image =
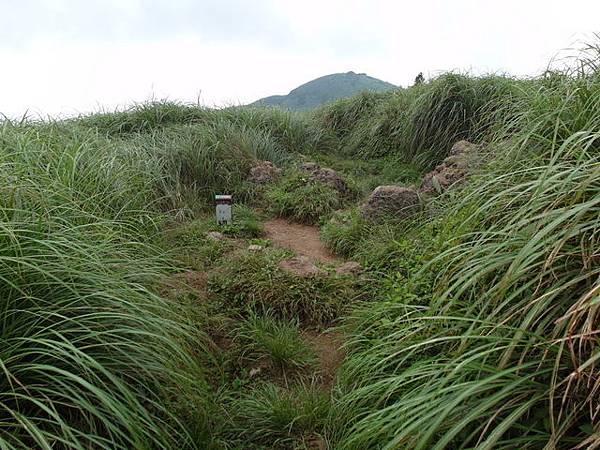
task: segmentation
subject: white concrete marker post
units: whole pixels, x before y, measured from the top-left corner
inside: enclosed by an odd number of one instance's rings
[[[232,195],[215,195],[216,211],[216,218],[219,225],[227,224],[227,225],[231,224],[232,218]]]

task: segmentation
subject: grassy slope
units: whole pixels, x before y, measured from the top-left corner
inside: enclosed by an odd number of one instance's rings
[[[2,372],[0,379],[0,445],[4,448],[138,448],[154,441],[156,448],[191,447],[194,439],[178,418],[177,407],[169,404],[177,397],[190,406],[188,413],[198,425],[198,438],[207,431],[208,404],[195,401],[208,393],[202,370],[186,349],[188,345],[203,348],[203,338],[191,339],[184,309],[167,303],[152,291],[153,281],[169,270],[169,264],[150,243],[162,218],[147,207],[156,201],[154,189],[157,173],[153,163],[94,134],[58,124],[22,125],[0,124],[2,194],[0,208],[2,216],[0,270],[2,297],[0,309],[0,357]]]
[[[319,135],[307,136],[312,131],[287,113],[248,110],[216,112],[169,104],[142,105],[124,113],[98,115],[64,123],[0,124],[0,175],[4,186],[0,200],[2,252],[0,259],[0,338],[0,364],[3,374],[0,378],[0,448],[206,448],[212,440],[214,402],[203,362],[210,361],[209,338],[190,319],[189,303],[167,300],[158,295],[158,282],[176,269],[177,262],[161,249],[164,224],[197,214],[215,190],[228,186],[242,198],[247,191],[242,181],[253,160],[268,159],[283,165],[289,158],[288,149],[316,145]]]
[[[447,155],[453,143],[461,139],[481,140],[496,123],[495,117],[502,115],[505,108],[510,106],[528,83],[499,76],[490,76],[478,78],[449,73],[423,84],[385,94],[377,93],[363,93],[355,97],[341,100],[318,110],[315,115],[317,123],[324,129],[329,131],[338,139],[341,152],[349,157],[360,158],[389,155],[400,156],[404,162],[410,162],[424,169],[431,168]]]
[[[511,97],[511,107],[503,109],[502,120],[486,135],[493,157],[486,171],[461,192],[435,201],[431,216],[416,219],[397,228],[364,224],[355,215],[327,226],[323,231],[331,246],[381,268],[382,254],[393,255],[386,290],[382,288],[381,301],[360,308],[347,324],[351,338],[339,388],[339,414],[335,448],[549,448],[597,445],[597,418],[593,411],[597,376],[595,335],[598,325],[595,309],[598,268],[595,254],[598,220],[597,187],[599,135],[598,95],[600,84],[596,69],[587,65],[584,72],[550,73],[535,81],[516,83],[518,95]]]
[[[64,123],[0,124],[1,238],[0,368],[0,445],[4,448],[176,448],[238,448],[251,442],[258,448],[300,448],[309,444],[313,432],[327,435],[331,448],[566,448],[597,445],[597,248],[600,81],[595,50],[590,48],[574,71],[523,81],[502,77],[472,78],[452,73],[399,93],[362,95],[328,106],[310,118],[273,110],[245,108],[217,111],[172,104],[141,105],[123,113],[101,114]],[[275,251],[223,261],[228,246],[205,240],[203,223],[196,221],[213,192],[225,188],[251,202],[260,194],[243,181],[253,160],[268,159],[284,166],[302,154],[327,153],[318,157],[359,178],[358,192],[378,182],[413,182],[417,173],[437,163],[459,137],[487,142],[487,167],[462,190],[434,199],[425,213],[406,222],[366,223],[353,209],[337,213],[323,228],[323,237],[337,252],[360,260],[379,281],[378,286],[351,286],[336,278],[321,285],[283,277],[273,265],[282,255]],[[347,297],[362,293],[374,300],[357,307],[344,323],[348,354],[330,403],[298,370],[312,364],[309,351],[298,341],[298,313],[306,321],[330,320]],[[218,270],[209,287],[218,301],[210,305],[192,295],[165,295],[157,282],[184,267]],[[247,388],[246,361],[266,361],[290,383]],[[225,329],[232,332],[233,346],[224,356],[206,334]],[[352,165],[331,155],[335,148],[339,155],[360,158],[385,155],[385,161]],[[249,212],[246,224],[230,231],[252,237],[261,231]],[[275,292],[278,310],[265,310],[259,301],[266,289]],[[305,196],[292,196],[291,210],[311,208]],[[322,310],[326,302],[311,302],[316,292],[331,300],[333,308]],[[219,271],[231,271],[233,282],[219,282]],[[239,302],[234,312],[227,308],[231,298]],[[224,370],[236,360],[242,366]],[[181,247],[165,252],[175,241]]]

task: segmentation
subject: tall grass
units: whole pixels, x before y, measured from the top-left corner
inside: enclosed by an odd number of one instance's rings
[[[290,153],[310,152],[330,144],[326,132],[312,124],[308,116],[277,108],[264,108],[244,106],[236,106],[218,109],[190,104],[183,104],[165,101],[154,101],[135,105],[124,110],[112,112],[102,112],[74,119],[76,123],[98,130],[102,134],[110,136],[127,136],[133,134],[141,134],[164,129],[176,125],[186,125],[209,128],[220,122],[228,122],[243,129],[252,129],[269,135],[277,144]]]
[[[233,194],[236,201],[244,201],[252,198],[256,190],[254,185],[246,181],[251,167],[261,160],[269,160],[278,165],[284,165],[291,159],[290,155],[270,138],[267,133],[255,129],[241,128],[227,121],[220,121],[206,126],[174,126],[169,129],[144,134],[127,141],[127,145],[135,145],[160,165],[161,181],[161,191],[171,207],[188,208],[196,205],[198,209],[204,207],[214,198],[214,194],[221,193]]]
[[[189,351],[191,345],[202,348],[203,342],[192,339],[183,307],[167,302],[152,292],[152,285],[164,275],[169,265],[151,244],[153,234],[157,234],[161,216],[150,207],[155,200],[153,166],[133,153],[127,154],[93,134],[56,124],[19,126],[6,122],[0,125],[0,177],[2,181],[0,241],[0,341],[0,447],[10,449],[33,448],[148,448],[195,447],[196,440],[207,442],[209,396],[202,372]]]
[[[156,179],[162,208],[172,212],[181,217],[193,215],[206,206],[216,193],[229,193],[235,196],[236,201],[246,202],[257,196],[256,186],[246,181],[250,168],[260,160],[268,160],[279,166],[285,165],[300,154],[328,150],[333,143],[326,132],[312,123],[307,116],[275,108],[232,107],[220,109],[211,109],[199,106],[164,102],[152,102],[133,106],[127,110],[110,113],[99,113],[74,120],[74,125],[94,132],[113,144],[122,146],[139,154],[140,159],[153,162],[158,175]]]
[[[369,157],[396,154],[401,156],[404,160],[419,165],[423,170],[433,167],[446,156],[453,143],[460,139],[481,140],[496,122],[497,112],[510,113],[510,106],[519,96],[518,82],[505,76],[488,76],[477,78],[448,72],[426,83],[384,94],[365,94],[328,105],[316,112],[315,120],[339,139],[339,149],[344,154],[363,157]]]
[[[162,224],[204,208],[214,192],[232,192],[238,201],[252,198],[255,188],[245,181],[249,170],[258,160],[269,160],[284,166],[297,151],[314,151],[323,134],[303,117],[281,111],[232,108],[217,110],[167,103],[139,104],[125,112],[104,113],[62,122],[12,124],[9,120],[0,124],[0,239],[4,244],[0,250],[0,340],[0,448],[208,448],[213,438],[213,399],[202,364],[211,360],[205,336],[185,306],[155,294],[162,279],[173,269],[171,260],[153,244],[161,242]]]
[[[570,71],[551,70],[535,80],[516,80],[502,76],[472,77],[450,73],[414,87],[385,94],[365,94],[324,107],[311,118],[274,109],[228,108],[218,110],[168,103],[141,104],[127,111],[94,115],[60,123],[0,123],[0,449],[41,448],[210,448],[220,437],[237,446],[242,438],[260,445],[293,445],[324,433],[328,413],[334,449],[424,449],[463,448],[538,449],[599,447],[598,390],[598,327],[600,184],[600,80],[597,51],[593,44]],[[388,156],[426,169],[444,157],[456,139],[484,140],[494,160],[460,192],[445,193],[412,222],[367,224],[355,212],[337,212],[322,233],[333,250],[361,261],[378,278],[377,301],[364,302],[345,323],[349,338],[332,409],[325,395],[311,388],[285,389],[269,384],[226,401],[232,415],[217,414],[208,375],[209,346],[187,306],[156,294],[158,284],[173,268],[167,256],[154,245],[164,222],[202,209],[215,192],[228,191],[240,199],[252,199],[257,189],[245,181],[251,165],[264,158],[283,166],[298,153],[337,152],[355,157]],[[296,324],[319,327],[331,323],[359,299],[375,296],[372,278],[354,280],[333,276],[302,280],[279,269],[278,262],[289,255],[269,250],[261,254],[238,255],[220,264],[206,286],[214,301],[243,316],[253,307],[257,316],[267,309],[295,326],[268,327],[258,319],[239,338],[249,341],[255,358],[267,356],[283,364],[300,349]],[[204,228],[192,224],[172,235],[204,241]],[[209,266],[226,248],[210,247],[201,268]],[[309,213],[316,206],[304,195],[287,203],[306,203]],[[231,430],[211,436],[229,423]],[[290,339],[272,338],[283,332]]]
[[[453,244],[418,273],[394,285],[387,300],[359,313],[342,386],[341,404],[350,425],[339,430],[338,448],[365,448],[503,448],[508,449],[595,448],[599,445],[597,403],[598,378],[597,315],[598,280],[597,233],[600,209],[598,145],[600,136],[600,79],[596,71],[552,73],[529,83],[511,109],[516,113],[504,119],[495,144],[500,157],[492,167],[493,171],[475,185],[472,193],[448,206],[447,217],[467,213],[462,232],[443,231]]]

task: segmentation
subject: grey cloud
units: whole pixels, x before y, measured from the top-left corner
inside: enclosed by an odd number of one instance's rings
[[[0,45],[23,46],[35,39],[53,37],[82,42],[89,41],[150,40],[188,33],[196,34],[206,41],[259,41],[270,45],[279,46],[293,43],[294,38],[290,34],[287,19],[267,2],[255,2],[248,0],[204,0],[200,1],[184,0],[148,0],[135,3],[122,3],[99,0],[66,0],[60,1],[20,0],[3,0],[0,13]]]

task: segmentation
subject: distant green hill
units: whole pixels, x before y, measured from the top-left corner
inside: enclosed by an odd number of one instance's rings
[[[276,95],[267,97],[252,103],[252,105],[261,106],[280,106],[289,109],[295,110],[310,109],[336,99],[352,96],[363,91],[372,91],[379,92],[392,90],[398,88],[395,85],[369,76],[365,74],[359,74],[351,71],[346,73],[340,73],[328,75],[310,81],[294,89],[288,95]]]

